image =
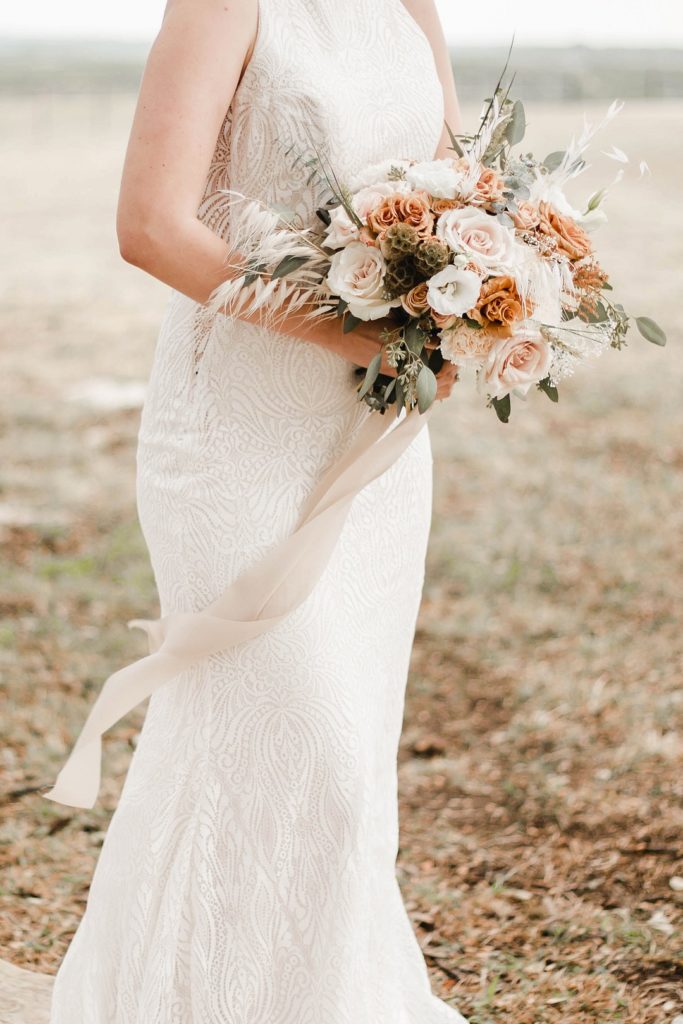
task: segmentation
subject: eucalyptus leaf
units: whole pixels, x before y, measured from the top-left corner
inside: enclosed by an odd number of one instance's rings
[[[519,143],[523,140],[526,130],[526,120],[524,107],[522,102],[518,100],[513,104],[511,117],[505,129],[505,135],[510,145],[513,146]]]
[[[636,317],[635,320],[638,329],[643,337],[650,342],[659,346],[666,346],[666,334],[662,329],[655,321],[648,317]]]
[[[244,285],[248,286],[252,284],[267,271],[267,265],[259,263],[254,263],[249,266],[244,278]]]
[[[402,387],[399,381],[397,379],[396,388],[396,412],[397,418],[405,404],[405,395]]]
[[[538,388],[544,392],[550,400],[556,403],[559,401],[559,394],[556,386],[552,385],[549,378],[547,377],[538,382]]]
[[[382,355],[381,351],[373,357],[368,366],[363,383],[358,394],[360,400],[369,392],[376,380],[379,374],[381,363]]]
[[[403,334],[404,341],[408,349],[415,355],[420,355],[424,346],[425,336],[424,332],[420,329],[416,321],[412,320],[405,328]]]
[[[419,412],[424,413],[432,404],[435,398],[437,390],[437,380],[435,374],[427,365],[423,365],[418,375],[416,383],[416,388]]]
[[[492,405],[500,421],[506,424],[509,420],[511,409],[511,399],[509,394],[501,398],[492,398]]]
[[[345,315],[343,325],[343,333],[346,334],[351,332],[357,328],[361,323],[361,319],[356,317],[348,311]]]
[[[275,268],[271,275],[271,279],[283,278],[298,269],[309,261],[309,257],[305,256],[286,256]]]
[[[566,151],[554,151],[547,156],[543,162],[543,166],[550,172],[555,171],[560,166],[566,155]]]
[[[336,308],[336,315],[341,318],[348,309],[348,302],[340,298]]]
[[[506,198],[517,199],[528,199],[530,195],[530,190],[527,184],[518,176],[512,176],[506,180],[507,191],[503,193]]]

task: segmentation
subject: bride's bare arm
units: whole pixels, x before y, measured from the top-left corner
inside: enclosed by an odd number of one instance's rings
[[[124,164],[117,214],[117,232],[122,258],[202,304],[229,273],[226,269],[227,244],[198,219],[197,212],[218,133],[251,52],[257,32],[258,8],[256,0],[168,0],[164,18],[146,63]],[[296,314],[277,323],[275,329],[290,336],[303,338],[335,351],[356,364],[367,366],[380,347],[380,327],[376,324],[364,324],[346,336],[338,319],[313,324]],[[395,371],[385,364],[384,371],[393,375]]]
[[[433,49],[436,66],[443,87],[445,111],[444,119],[454,133],[460,132],[462,127],[461,114],[449,51],[437,9],[433,0],[403,0],[404,5],[423,30]],[[453,153],[450,148],[450,137],[445,126],[435,157],[439,158],[452,157]]]

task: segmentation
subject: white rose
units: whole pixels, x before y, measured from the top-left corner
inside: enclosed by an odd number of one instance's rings
[[[560,185],[547,175],[538,175],[530,187],[529,201],[537,206],[541,202],[549,202],[559,213],[577,220],[581,216],[580,212],[572,207]]]
[[[354,211],[364,224],[367,224],[368,215],[388,196],[398,193],[404,194],[410,192],[410,186],[404,181],[377,183],[362,189],[352,197],[351,204]]]
[[[325,243],[329,248],[338,249],[348,245],[352,241],[358,240],[359,236],[359,229],[349,216],[344,207],[340,205],[331,212],[331,221],[326,230],[326,239]]]
[[[371,166],[359,172],[354,176],[351,177],[348,183],[351,191],[355,191],[380,183],[385,183],[393,168],[397,168],[401,170],[406,170],[409,166],[409,160],[397,159],[395,160],[386,160]]]
[[[428,288],[428,300],[430,307],[439,314],[461,316],[474,306],[479,296],[481,289],[481,278],[471,270],[466,270],[456,266],[448,266],[431,278]]]
[[[546,377],[552,360],[552,349],[550,345],[535,328],[522,326],[515,331],[512,336],[499,339],[491,349],[481,369],[478,381],[478,391],[487,393],[496,398],[501,398],[515,389],[525,395],[531,385]]]
[[[463,181],[463,175],[454,168],[452,160],[448,159],[442,159],[429,162],[419,163],[409,168],[406,175],[409,183],[416,189],[425,190],[434,198],[447,199],[454,199],[459,192]]]
[[[388,302],[383,296],[383,287],[386,270],[386,263],[379,249],[367,246],[360,242],[351,242],[347,247],[336,253],[332,258],[326,281],[330,291],[347,302],[349,311],[352,315],[366,321],[378,319],[387,315],[391,309],[400,304],[400,298]]]
[[[436,225],[435,234],[453,250],[464,254],[485,271],[492,273],[502,272],[513,273],[518,261],[515,232],[501,223],[493,216],[472,207],[449,210],[440,216]]]

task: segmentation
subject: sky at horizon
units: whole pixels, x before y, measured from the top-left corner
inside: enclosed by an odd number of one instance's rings
[[[436,0],[449,42],[471,45],[507,44],[514,32],[517,46],[544,44],[567,45],[577,44],[623,46],[681,46],[683,42],[683,20],[677,0],[653,0],[646,6],[639,0],[621,0],[620,4],[605,2],[596,4],[593,0],[574,0],[571,5],[549,5],[546,0],[522,0],[514,9],[508,0],[487,0],[485,24],[475,14],[479,10],[459,0]],[[5,4],[0,11],[0,36],[11,36],[64,38],[69,36],[152,40],[159,27],[166,0],[59,0],[35,0],[29,5]]]

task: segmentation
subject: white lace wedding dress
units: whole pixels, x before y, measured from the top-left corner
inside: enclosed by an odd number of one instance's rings
[[[405,910],[394,871],[398,840],[396,760],[409,658],[422,588],[431,510],[432,458],[426,426],[390,469],[358,494],[329,564],[310,597],[272,632],[202,662],[153,693],[120,799],[97,862],[84,915],[55,979],[50,1024],[457,1024],[465,1019],[432,994],[425,962]],[[220,315],[208,337],[198,332],[197,303],[173,291],[160,332],[139,432],[138,508],[160,595],[161,613],[202,609],[296,526],[298,510],[322,473],[347,447],[370,412],[356,397],[351,362],[312,344]],[[318,199],[303,161],[314,139],[343,180],[388,156],[432,158],[442,130],[443,100],[429,43],[400,0],[261,0],[256,46],[220,133],[199,216],[225,238],[229,230],[222,187],[292,207],[312,224]]]

